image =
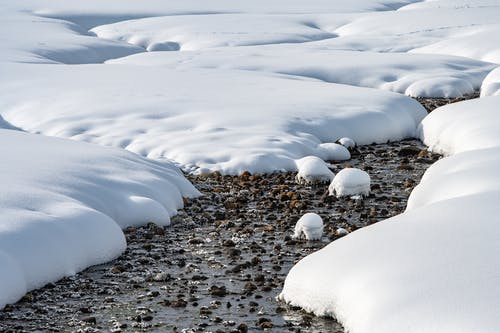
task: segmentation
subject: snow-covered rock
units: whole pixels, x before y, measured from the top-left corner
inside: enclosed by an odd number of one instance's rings
[[[296,176],[296,180],[300,183],[326,183],[331,181],[334,177],[334,173],[330,170],[325,162],[321,159],[315,156],[308,156],[303,158],[296,161],[298,172]]]
[[[336,174],[333,180],[329,186],[329,194],[338,196],[336,197],[349,196],[353,196],[360,195],[365,196],[370,193],[370,176],[365,171],[355,168],[344,168]]]
[[[169,225],[170,219],[183,204],[182,196],[191,197],[199,194],[176,167],[167,162],[161,163],[147,160],[136,155],[119,149],[106,148],[78,142],[29,134],[18,131],[0,129],[0,185],[0,210],[1,214],[0,233],[0,307],[16,301],[28,291],[42,286],[47,283],[75,273],[91,265],[99,264],[115,258],[125,249],[126,243],[121,228],[153,222],[162,225]]]
[[[326,161],[343,161],[348,160],[352,157],[348,149],[342,145],[334,143],[323,143],[318,146],[317,153],[320,158]]]
[[[444,97],[455,97],[471,93],[479,89],[484,78],[496,65],[466,58],[453,56],[409,53],[384,53],[350,50],[336,50],[324,45],[326,42],[315,42],[229,48],[221,48],[190,52],[179,52],[166,56],[163,52],[143,53],[108,61],[111,64],[132,64],[146,66],[164,66],[183,70],[195,68],[226,69],[237,69],[253,71],[278,73],[316,79],[327,82],[374,88],[401,93],[411,96]],[[316,23],[321,25],[321,19]]]
[[[293,237],[296,238],[304,238],[308,240],[320,240],[323,234],[323,229],[324,227],[322,218],[318,215],[314,213],[306,213],[300,218],[296,224]]]
[[[0,64],[2,74],[0,78],[0,106],[2,117],[11,124],[27,131],[90,142],[106,146],[120,147],[150,158],[174,160],[188,171],[200,169],[238,175],[244,171],[259,173],[281,170],[296,171],[295,160],[311,155],[322,156],[325,152],[319,145],[325,142],[334,142],[340,137],[349,136],[360,145],[414,137],[417,125],[427,113],[419,103],[405,96],[376,90],[322,82],[281,75],[233,70],[192,69],[183,71],[161,67],[126,65],[81,65],[77,66],[51,65]]]
[[[337,228],[336,233],[336,235],[340,236],[344,236],[350,233],[349,232],[349,231],[343,228]]]
[[[338,141],[340,144],[348,149],[350,149],[355,148],[356,144],[355,141],[350,138],[346,137],[342,137],[344,138],[340,138]]]

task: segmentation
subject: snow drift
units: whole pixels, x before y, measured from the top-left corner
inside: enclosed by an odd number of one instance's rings
[[[170,219],[183,204],[182,197],[192,197],[198,195],[198,191],[187,181],[176,167],[167,162],[163,163],[146,160],[126,151],[95,146],[89,144],[0,129],[0,154],[2,161],[0,168],[0,209],[2,216],[0,227],[0,307],[16,301],[28,291],[42,286],[47,283],[75,273],[87,267],[114,259],[125,249],[126,243],[121,228],[153,222],[162,225],[169,225]]]

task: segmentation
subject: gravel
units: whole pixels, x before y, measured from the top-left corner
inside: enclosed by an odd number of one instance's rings
[[[297,261],[347,233],[403,212],[410,192],[420,179],[424,171],[440,157],[430,153],[416,140],[359,147],[352,154],[352,160],[340,163],[331,162],[334,173],[347,166],[359,168],[371,174],[372,192],[366,199],[328,197],[328,184],[309,185],[297,184],[294,173],[278,173],[270,175],[253,175],[245,173],[238,177],[222,176],[216,173],[205,176],[187,176],[205,196],[192,200],[186,200],[184,209],[172,219],[172,227],[162,228],[153,224],[125,230],[128,246],[126,252],[113,262],[93,267],[28,294],[19,302],[0,311],[0,332],[27,332],[40,331],[63,332],[250,332],[257,331],[324,332],[343,332],[343,328],[333,318],[318,318],[276,300],[288,271]],[[291,239],[295,223],[305,212],[316,212],[325,221],[325,232],[320,242]]]

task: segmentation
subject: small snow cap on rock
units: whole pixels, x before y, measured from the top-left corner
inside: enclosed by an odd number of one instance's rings
[[[336,235],[339,236],[344,236],[350,233],[349,232],[349,231],[343,228],[338,228],[336,231]]]
[[[355,141],[353,139],[346,137],[342,137],[344,138],[340,138],[338,141],[340,144],[348,149],[351,149],[355,147],[356,145]]]
[[[321,159],[315,156],[308,156],[303,158],[296,161],[296,165],[298,170],[298,174],[296,176],[296,180],[300,183],[326,183],[331,181],[334,177],[334,173],[330,170],[325,162]]]
[[[322,236],[323,232],[323,222],[322,218],[318,215],[314,213],[306,213],[300,218],[296,224],[295,228],[295,232],[293,236],[295,238],[305,238],[308,240],[320,240]]]
[[[345,168],[340,171],[335,177],[329,187],[329,194],[334,196],[334,193],[337,197],[346,196],[351,196],[360,195],[367,196],[370,192],[370,176],[365,171],[355,168]]]
[[[335,143],[323,143],[318,145],[317,151],[319,156],[324,160],[329,161],[341,161],[348,160],[352,157],[348,149],[342,145]]]

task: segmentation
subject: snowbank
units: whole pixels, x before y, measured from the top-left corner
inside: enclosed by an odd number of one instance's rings
[[[352,137],[359,145],[414,137],[417,125],[426,114],[422,106],[412,99],[401,95],[364,88],[352,87],[281,75],[231,70],[193,69],[182,71],[161,67],[122,65],[81,65],[77,66],[9,64],[3,68],[0,80],[0,106],[3,118],[10,123],[27,131],[91,142],[105,146],[120,147],[153,159],[167,158],[176,161],[187,171],[220,171],[227,174],[239,174],[245,170],[255,173],[272,172],[278,170],[297,171],[295,160],[311,155],[325,157],[325,143],[332,143],[345,136]]]
[[[483,81],[481,88],[481,97],[490,96],[495,96],[500,95],[500,66],[489,73],[485,79]]]
[[[149,161],[125,151],[8,130],[0,130],[0,155],[2,159],[0,166],[0,208],[2,219],[0,228],[0,307],[16,301],[28,291],[42,286],[47,283],[75,273],[89,266],[105,262],[117,257],[125,248],[126,244],[121,228],[153,222],[162,225],[169,225],[171,216],[183,205],[182,196],[189,197],[198,195],[197,191],[172,164]]]
[[[392,333],[443,332],[498,332],[500,328],[498,317],[500,306],[500,245],[500,228],[498,222],[498,203],[500,199],[500,183],[498,173],[500,166],[500,124],[497,120],[498,97],[490,97],[449,105],[435,110],[421,123],[421,138],[436,151],[456,155],[439,160],[427,170],[420,183],[411,194],[406,212],[400,215],[356,231],[336,241],[319,251],[303,259],[289,272],[280,298],[316,314],[335,316],[349,332]]]
[[[418,129],[420,139],[433,151],[441,154],[450,155],[461,152],[500,146],[500,115],[498,108],[500,101],[500,96],[492,96],[452,104],[436,109],[423,120]]]
[[[128,57],[107,61],[113,64],[132,64],[146,66],[164,66],[183,70],[195,68],[226,69],[237,69],[278,73],[311,78],[327,82],[374,88],[401,93],[411,96],[456,97],[471,93],[479,89],[484,78],[496,65],[466,58],[452,56],[402,53],[387,53],[351,51],[330,49],[324,42],[310,42],[302,44],[288,44],[210,49],[202,51],[169,53],[157,52],[136,54]],[[214,29],[209,24],[206,29]],[[207,38],[207,44],[213,39]]]

